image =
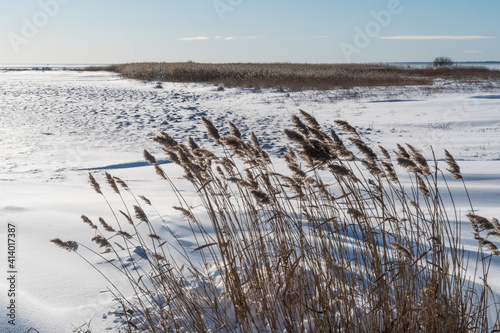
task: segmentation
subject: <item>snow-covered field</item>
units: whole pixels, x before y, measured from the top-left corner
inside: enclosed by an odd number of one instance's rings
[[[189,136],[200,140],[201,145],[212,149],[212,143],[206,136],[200,117],[204,116],[226,130],[228,120],[237,125],[243,133],[254,132],[271,155],[280,155],[286,144],[282,132],[290,123],[290,116],[302,109],[314,115],[327,128],[337,119],[343,119],[356,126],[366,142],[392,149],[398,143],[408,143],[427,152],[431,144],[440,160],[444,157],[443,149],[449,150],[459,162],[477,213],[487,217],[500,217],[500,87],[498,83],[472,86],[443,81],[437,84],[451,91],[432,94],[431,89],[414,87],[386,88],[369,88],[333,91],[280,92],[271,90],[229,89],[220,92],[213,86],[165,83],[162,89],[155,89],[153,84],[121,79],[115,74],[100,72],[32,71],[0,72],[0,210],[1,232],[0,269],[4,272],[0,280],[2,307],[0,332],[26,332],[31,326],[42,332],[67,332],[89,321],[95,333],[113,326],[113,315],[104,315],[114,310],[114,304],[107,293],[101,293],[108,285],[101,275],[74,254],[63,251],[48,241],[56,237],[84,241],[91,237],[90,229],[79,218],[82,213],[94,219],[109,215],[105,202],[87,184],[87,173],[92,170],[100,181],[105,170],[125,180],[135,193],[145,195],[153,201],[173,230],[188,248],[195,245],[183,219],[170,209],[176,202],[168,188],[142,159],[142,150],[147,149],[162,159],[161,151],[151,139],[163,130],[180,141],[186,141]],[[16,327],[7,323],[7,228],[9,222],[16,226],[17,275],[16,298]],[[180,168],[168,163],[162,166],[178,183],[190,204],[197,205],[196,196],[182,180]],[[464,244],[473,250],[477,246],[469,233],[464,233]],[[494,259],[491,276],[500,274],[500,261]],[[493,279],[488,283],[500,294],[500,280]],[[458,205],[466,213],[466,201],[459,198]]]

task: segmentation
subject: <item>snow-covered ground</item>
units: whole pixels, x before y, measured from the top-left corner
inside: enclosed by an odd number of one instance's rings
[[[94,332],[100,332],[113,325],[113,317],[102,315],[112,310],[113,302],[105,291],[107,283],[95,270],[74,254],[62,251],[48,241],[54,238],[85,240],[91,236],[89,229],[79,218],[82,213],[94,219],[109,215],[105,202],[87,184],[87,172],[92,171],[101,182],[105,170],[125,180],[135,193],[145,195],[154,202],[170,225],[187,247],[194,246],[184,220],[170,208],[176,204],[169,189],[142,160],[142,150],[147,149],[162,159],[161,151],[151,139],[162,130],[180,141],[186,141],[189,136],[199,140],[204,147],[212,148],[212,143],[206,136],[200,117],[205,116],[223,129],[227,129],[227,120],[232,121],[244,133],[254,132],[271,155],[279,155],[286,144],[282,132],[290,123],[290,116],[302,109],[314,115],[326,128],[333,124],[334,119],[343,119],[356,126],[367,142],[393,149],[397,143],[409,143],[427,152],[431,144],[440,160],[444,157],[443,149],[448,149],[460,163],[477,213],[489,217],[500,217],[500,84],[464,85],[443,81],[436,86],[453,90],[432,94],[435,89],[412,87],[388,88],[370,88],[330,91],[281,92],[270,90],[259,91],[229,88],[219,92],[214,86],[165,83],[162,89],[155,89],[154,84],[122,79],[115,74],[102,72],[36,71],[9,71],[0,73],[0,202],[1,241],[0,269],[4,272],[0,280],[1,308],[0,332],[26,332],[31,326],[42,332],[70,332],[73,328],[90,321]],[[7,226],[10,222],[16,226],[17,275],[16,300],[16,327],[9,325],[6,318],[7,296]],[[190,204],[196,204],[196,196],[181,178],[181,171],[174,164],[163,164],[165,169],[181,188]],[[500,261],[493,260],[492,276],[500,274]],[[464,244],[474,250],[476,243],[465,233]],[[500,281],[491,280],[490,285],[500,294]],[[459,200],[459,204],[466,213],[466,200]]]

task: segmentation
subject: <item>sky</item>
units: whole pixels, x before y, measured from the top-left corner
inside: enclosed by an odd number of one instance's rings
[[[447,56],[456,61],[500,61],[500,0],[357,0],[346,1],[324,0],[66,0],[0,0],[0,64],[105,64],[149,61],[241,62],[361,63],[374,62],[428,62],[439,56]]]

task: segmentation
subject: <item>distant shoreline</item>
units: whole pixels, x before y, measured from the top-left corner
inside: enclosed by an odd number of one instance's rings
[[[111,63],[99,63],[95,64],[91,63],[85,63],[63,64],[56,63],[52,64],[48,63],[39,63],[17,64],[0,64],[0,70],[15,69],[31,70],[36,67],[49,67],[53,69],[82,69],[88,67],[95,67],[93,66],[103,67],[115,65]],[[432,61],[426,62],[413,62],[379,62],[357,63],[360,65],[422,65],[432,65]],[[457,61],[454,65],[500,65],[500,61]],[[342,63],[288,63],[290,64],[313,65],[347,65]],[[177,62],[156,62],[159,63],[179,63]],[[225,63],[211,63],[216,65]],[[234,62],[233,64],[238,64],[242,62]],[[257,62],[253,64],[264,64]],[[138,63],[146,63],[144,62],[135,62]],[[279,64],[278,62],[274,62],[275,64]],[[273,62],[269,63],[273,65]]]
[[[112,65],[71,65],[67,64],[57,65],[9,65],[5,67],[0,66],[0,73],[18,71],[45,72],[67,70],[86,72],[108,71],[116,73],[125,78],[157,83],[157,88],[161,88],[161,82],[199,83],[216,85],[222,90],[226,87],[235,87],[257,89],[277,89],[281,91],[318,90],[346,89],[357,87],[365,87],[416,86],[433,85],[436,80],[452,80],[460,83],[483,84],[487,82],[500,82],[500,60],[489,62],[458,62],[451,66],[433,67],[431,62],[416,62],[357,64],[309,64],[287,63],[224,63],[220,64],[210,63],[183,62],[171,63],[135,63]]]

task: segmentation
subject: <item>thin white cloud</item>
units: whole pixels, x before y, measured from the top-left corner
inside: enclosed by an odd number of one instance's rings
[[[390,36],[386,37],[379,37],[380,39],[399,40],[467,40],[484,39],[488,39],[495,38],[497,37],[489,36]]]
[[[187,37],[179,38],[179,40],[185,41],[202,40],[207,40],[211,38],[207,37],[201,36],[199,37]]]
[[[196,37],[186,37],[178,38],[178,40],[187,41],[201,40],[205,40],[216,39],[223,40],[227,41],[241,38],[246,39],[252,39],[263,38],[265,37],[251,36],[241,37],[227,36],[229,37],[218,36],[212,37],[214,38],[203,36],[198,36]]]
[[[484,53],[484,51],[480,50],[469,50],[465,51],[462,51],[462,53],[473,54],[477,54]]]

